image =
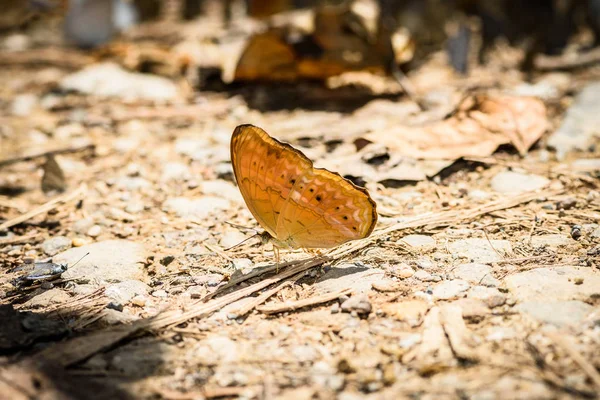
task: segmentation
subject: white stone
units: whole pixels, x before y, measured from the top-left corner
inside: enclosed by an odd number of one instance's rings
[[[538,268],[510,275],[504,279],[506,287],[518,301],[555,301],[578,300],[586,301],[592,297],[600,297],[600,273],[590,268],[569,266],[565,267],[556,267]]]
[[[161,290],[157,290],[153,292],[152,291],[152,296],[159,298],[166,298],[168,297],[168,293],[164,290],[160,289]]]
[[[483,286],[475,286],[469,290],[468,297],[471,298],[478,299],[482,301],[490,308],[494,308],[505,304],[506,300],[506,296],[497,289]]]
[[[505,171],[499,173],[493,177],[490,184],[493,190],[500,193],[507,194],[517,194],[540,189],[548,185],[550,181],[546,178],[541,176],[510,171]]]
[[[504,259],[504,257],[509,256],[512,252],[512,247],[510,241],[506,240],[490,240],[484,239],[471,238],[467,239],[463,239],[450,243],[448,247],[451,253],[460,257],[469,259],[471,262],[480,263],[489,263],[499,261]]]
[[[423,251],[429,251],[435,249],[436,245],[436,242],[434,238],[430,236],[424,235],[412,234],[414,235],[408,235],[403,237],[400,241],[405,243],[414,248]]]
[[[567,326],[578,327],[592,311],[593,307],[581,301],[573,300],[571,301],[561,301],[553,302],[545,301],[541,302],[537,301],[529,301],[516,305],[515,309],[520,312],[528,315],[539,322],[555,325],[560,327]]]
[[[568,236],[560,234],[545,234],[547,235],[533,236],[531,238],[531,245],[535,247],[539,247],[544,246],[551,247],[555,248],[572,244],[577,242]]]
[[[25,117],[31,114],[31,113],[38,103],[38,99],[36,95],[32,94],[22,94],[16,96],[13,101],[11,108],[11,113],[16,116]]]
[[[166,211],[173,212],[182,218],[189,219],[203,219],[214,213],[228,209],[230,206],[230,202],[226,199],[220,197],[210,196],[205,196],[200,198],[192,199],[181,197],[170,198],[163,203],[163,207]]]
[[[445,281],[438,284],[433,288],[433,295],[434,299],[439,300],[447,300],[452,299],[458,296],[462,293],[469,289],[470,285],[467,281],[455,279],[450,281]]]
[[[67,263],[71,266],[88,252],[89,254],[61,275],[64,279],[83,280],[102,282],[121,282],[129,279],[144,280],[145,276],[143,264],[146,260],[147,254],[144,245],[126,240],[108,240],[70,249],[53,257],[55,263]]]
[[[87,94],[103,97],[116,97],[128,100],[144,99],[158,101],[174,100],[178,95],[178,91],[176,86],[171,80],[161,77],[148,74],[136,73],[129,72],[125,70],[118,65],[113,63],[96,63],[79,71],[67,76],[61,81],[60,86],[63,90],[72,90]]]
[[[42,249],[44,253],[50,256],[53,256],[71,247],[72,243],[72,240],[64,236],[56,236],[45,240],[42,244]]]
[[[462,279],[474,284],[489,286],[498,286],[499,282],[498,280],[494,278],[491,267],[485,264],[475,263],[468,263],[459,265],[451,271],[456,278]]]
[[[172,181],[185,181],[191,178],[191,174],[188,166],[182,163],[176,162],[169,162],[164,165],[162,170],[161,181],[165,182]]]
[[[126,304],[133,298],[138,295],[143,295],[148,293],[150,289],[146,284],[140,281],[136,280],[127,280],[108,286],[105,290],[105,295],[109,298],[118,302],[122,304]]]

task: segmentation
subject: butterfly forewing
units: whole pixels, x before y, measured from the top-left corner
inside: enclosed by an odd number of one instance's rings
[[[278,222],[277,231],[278,236],[289,236],[295,247],[316,248],[324,248],[336,246],[350,240],[360,239],[369,235],[372,231],[376,222],[375,204],[364,189],[359,188],[340,176],[327,170],[312,168],[303,175],[290,194],[288,201],[283,208]]]
[[[277,222],[281,209],[288,199],[288,195],[298,175],[307,167],[306,163],[294,163],[289,161],[294,159],[294,150],[284,146],[273,139],[261,129],[250,125],[243,125],[236,128],[232,137],[231,152],[234,173],[243,197],[251,212],[258,221],[273,237],[277,238],[276,231]]]
[[[233,169],[241,192],[248,207],[257,220],[274,238],[293,247],[318,248],[332,247],[348,241],[365,237],[371,233],[377,220],[375,204],[365,189],[359,188],[337,174],[323,169],[314,169],[311,161],[299,151],[270,137],[264,130],[251,125],[237,126],[232,136],[231,149]]]

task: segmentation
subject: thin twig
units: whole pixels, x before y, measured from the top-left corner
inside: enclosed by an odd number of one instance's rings
[[[205,303],[201,300],[193,305],[188,309],[182,312],[178,311],[172,311],[161,314],[150,320],[140,321],[137,329],[144,330],[155,330],[182,323],[191,319],[205,317],[229,304],[234,302],[265,288],[323,263],[324,259],[319,257],[315,257],[304,260],[296,261],[294,265],[274,276],[263,280],[254,284]]]
[[[239,284],[252,278],[272,272],[277,270],[281,271],[290,266],[295,265],[299,261],[289,261],[278,265],[274,264],[263,268],[256,268],[249,273],[235,278],[230,280],[227,284],[220,287],[215,291],[206,295],[201,301],[206,301],[214,297]],[[324,263],[331,260],[328,258],[322,257],[322,263]]]
[[[289,311],[293,311],[305,307],[325,303],[337,299],[343,295],[349,294],[352,290],[351,287],[334,292],[328,293],[323,295],[300,300],[291,302],[286,302],[279,304],[269,306],[265,306],[257,308],[258,311],[267,314],[274,314]]]
[[[82,184],[81,186],[72,192],[60,196],[18,217],[12,219],[0,224],[0,231],[2,231],[19,224],[24,222],[38,215],[51,210],[57,207],[61,204],[66,203],[75,199],[82,195],[86,189],[86,185]]]
[[[203,243],[203,244],[208,250],[213,252],[215,253],[226,260],[230,262],[234,261],[233,260],[231,257],[226,254],[223,250],[219,249],[215,246],[210,245],[206,243]]]
[[[41,233],[35,233],[30,234],[3,239],[0,239],[0,246],[7,245],[17,244],[31,242],[41,237]]]
[[[0,53],[0,65],[13,65],[17,66],[38,65],[50,65],[70,69],[79,69],[93,63],[95,59],[81,52],[51,47],[46,49],[33,49],[15,52],[4,52]]]
[[[94,144],[87,144],[87,145],[57,149],[31,155],[21,156],[0,160],[0,167],[6,166],[15,163],[27,161],[31,161],[35,159],[42,158],[52,155],[65,154],[74,153],[92,149],[96,148]]]
[[[238,309],[232,312],[236,317],[240,317],[245,315],[274,295],[284,288],[290,286],[293,282],[295,280],[301,277],[304,273],[303,272],[285,281],[276,287],[266,291]]]

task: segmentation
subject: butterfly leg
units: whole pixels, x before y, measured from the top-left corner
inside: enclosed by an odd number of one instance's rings
[[[280,262],[280,258],[279,247],[274,244],[273,245],[273,251],[275,255],[276,261],[276,273],[278,273]]]

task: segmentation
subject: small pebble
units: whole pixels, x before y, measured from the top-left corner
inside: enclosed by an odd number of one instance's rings
[[[125,209],[126,212],[132,214],[136,214],[144,210],[144,205],[141,203],[136,202],[132,202],[127,205]]]
[[[332,314],[336,314],[340,312],[340,307],[338,303],[334,303],[331,308],[331,312]]]
[[[115,310],[121,312],[123,311],[123,305],[120,303],[112,301],[113,302],[108,303],[106,307],[106,308]]]
[[[153,292],[152,291],[152,296],[161,298],[165,298],[168,297],[168,293],[164,290],[157,290]]]
[[[584,278],[579,277],[575,277],[577,278],[574,278],[574,282],[576,285],[580,285],[584,283]]]
[[[73,231],[77,233],[84,234],[93,226],[94,226],[94,222],[90,219],[85,218],[87,219],[82,219],[75,222],[72,227]]]
[[[431,278],[433,278],[431,274],[423,270],[418,270],[415,274],[414,272],[414,277],[422,281],[426,281],[425,282],[434,280]]]
[[[558,210],[569,210],[575,207],[577,203],[577,202],[576,198],[568,198],[557,202],[556,206]]]
[[[71,247],[72,243],[72,240],[64,236],[56,236],[45,240],[42,244],[42,249],[44,253],[50,256],[53,256]]]
[[[431,270],[435,268],[435,265],[430,259],[426,258],[419,258],[416,262],[417,267],[424,270]]]
[[[573,225],[571,229],[571,237],[576,240],[577,240],[582,236],[581,227],[580,225]]]
[[[80,247],[90,243],[89,242],[87,239],[79,237],[77,237],[72,240],[72,245],[75,247]]]
[[[131,299],[131,303],[136,306],[140,307],[144,307],[147,303],[147,299],[145,296],[141,295],[136,295]]]
[[[345,301],[341,304],[341,310],[344,312],[350,312],[350,313],[354,312],[359,315],[368,315],[372,310],[372,306],[367,296],[365,295],[358,295],[350,298]]]
[[[94,238],[98,236],[102,233],[102,228],[98,225],[94,225],[87,231],[87,235]]]

